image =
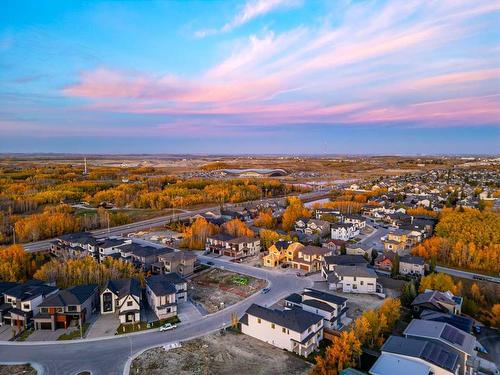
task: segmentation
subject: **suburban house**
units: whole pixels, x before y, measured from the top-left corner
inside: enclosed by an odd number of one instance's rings
[[[4,300],[6,305],[3,313],[2,313],[5,324],[9,324],[14,327],[26,329],[31,322],[33,317],[39,313],[39,306],[44,300],[57,292],[58,288],[44,284],[43,282],[36,280],[31,280],[23,284],[18,285],[4,292]]]
[[[333,223],[335,224],[331,224],[331,238],[333,239],[347,241],[353,238],[359,234],[359,229],[354,224],[340,223]]]
[[[335,251],[333,252],[335,253],[339,253],[340,249],[341,251],[342,246],[346,244],[346,242],[341,240],[333,239],[328,239],[323,242],[322,241],[322,246],[325,247],[329,248]]]
[[[132,243],[132,240],[128,239],[111,238],[107,238],[103,241],[98,243],[96,247],[98,254],[98,258],[99,262],[104,261],[107,256],[115,255],[116,257],[120,257],[120,247]]]
[[[384,246],[384,250],[387,251],[400,252],[406,249],[407,245],[408,238],[407,231],[399,229],[396,230],[387,234],[386,238],[382,240]]]
[[[120,323],[133,323],[141,320],[141,299],[142,291],[139,282],[133,278],[126,278],[128,279],[111,280],[107,283],[100,295],[100,302],[101,314],[107,314],[111,313],[120,315],[119,316]]]
[[[332,255],[330,256],[325,256],[323,261],[322,274],[325,279],[327,278],[328,274],[334,271],[337,265],[356,266],[364,266],[366,267],[368,263],[364,257],[360,255]]]
[[[339,219],[337,221],[341,222],[342,220],[342,216],[339,210],[330,208],[317,208],[315,211],[315,218],[321,220],[323,215],[327,215],[335,217]]]
[[[259,239],[255,237],[241,237],[235,238],[226,234],[218,234],[213,236],[208,236],[206,242],[206,251],[216,254],[228,256],[236,258],[241,257],[254,255],[259,253],[261,248],[261,244]]]
[[[14,282],[0,282],[0,325],[1,327],[4,323],[4,318],[6,315],[10,318],[9,310],[11,310],[13,306],[9,303],[5,303],[4,297],[4,293],[5,293],[9,290],[21,284]],[[10,320],[8,323],[10,324]]]
[[[300,309],[279,310],[275,310],[254,304],[252,304],[247,310],[240,320],[241,332],[279,348],[284,349],[302,356],[307,356],[318,348],[319,343],[323,337],[323,317],[319,315]]]
[[[72,233],[63,235],[59,237],[51,243],[50,250],[51,253],[58,257],[69,258],[77,258],[89,255],[97,259],[98,255],[97,247],[99,240],[89,233],[85,232],[80,232],[78,233]]]
[[[363,244],[364,243],[357,243],[353,244],[349,243],[345,246],[347,256],[348,255],[358,255],[365,256],[365,255],[371,258],[373,248],[371,246]]]
[[[347,304],[347,299],[333,294],[313,289],[306,288],[302,294],[294,293],[285,298],[284,303],[285,309],[299,308],[306,311],[323,316],[323,323],[324,329],[337,330],[341,329],[345,322],[346,314],[348,309]]]
[[[423,310],[420,315],[420,319],[425,320],[430,320],[434,321],[447,323],[467,333],[471,333],[474,325],[474,320],[469,317],[448,313],[430,310]]]
[[[374,267],[379,270],[389,272],[392,270],[392,267],[395,256],[396,253],[395,253],[391,251],[387,251],[383,253],[378,255],[374,262]]]
[[[61,290],[45,299],[39,306],[39,312],[33,318],[35,329],[48,329],[53,331],[59,328],[68,328],[73,321],[80,325],[89,319],[98,304],[98,285],[94,284],[88,285],[82,285],[74,286],[64,290]]]
[[[263,256],[263,266],[270,267],[275,267],[281,264],[288,263],[292,262],[297,255],[299,249],[305,246],[298,242],[286,241],[281,240],[276,242],[276,243],[269,247],[267,255]]]
[[[400,274],[405,275],[413,275],[424,276],[425,272],[425,262],[424,258],[417,256],[401,256],[399,262],[399,270]]]
[[[412,338],[394,336],[390,336],[381,348],[381,355],[369,371],[370,375],[397,375],[401,374],[444,375],[455,375],[459,373],[459,356],[454,352],[441,343],[437,342],[419,340]]]
[[[332,273],[329,273],[327,279],[328,286],[330,290],[336,290],[341,289],[342,292],[349,293],[376,293],[383,288],[377,284],[377,276],[374,270],[363,266],[351,266],[337,265]]]
[[[353,224],[357,229],[361,230],[365,228],[366,226],[366,220],[363,216],[355,214],[345,214],[343,218],[343,223],[349,224]]]
[[[294,258],[291,263],[292,267],[298,269],[308,272],[320,271],[324,260],[324,257],[332,254],[334,251],[328,248],[308,245],[304,247],[299,248],[297,254]]]
[[[166,273],[175,272],[181,276],[185,276],[190,275],[194,272],[194,267],[197,260],[196,256],[193,252],[189,251],[173,251],[158,256],[158,262],[152,265],[153,272],[158,273]]]
[[[187,299],[187,282],[176,273],[170,273],[168,274],[154,275],[146,278],[146,295],[149,305],[159,319],[164,319],[178,315],[177,314],[177,302],[185,302]]]
[[[462,297],[455,296],[450,292],[443,292],[431,290],[426,290],[425,292],[416,296],[411,305],[415,316],[419,316],[423,310],[429,310],[455,314],[460,314],[463,300]]]
[[[309,219],[301,218],[296,221],[295,226],[295,231],[300,232],[311,235],[317,235],[321,237],[329,235],[331,223],[327,221],[316,219]]]
[[[164,247],[160,248],[149,246],[145,246],[135,243],[130,243],[119,247],[119,252],[120,256],[123,261],[131,263],[136,267],[144,271],[151,271],[152,265],[158,261],[159,256],[174,252],[173,249]]]
[[[459,368],[458,375],[467,375],[475,372],[479,365],[475,349],[477,345],[475,337],[446,323],[425,320],[413,319],[403,332],[405,337],[444,345],[446,349],[458,355]]]

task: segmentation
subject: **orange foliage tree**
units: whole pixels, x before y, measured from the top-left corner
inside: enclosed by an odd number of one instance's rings
[[[298,219],[303,217],[308,219],[311,215],[311,212],[303,205],[302,201],[297,197],[293,196],[288,198],[288,205],[283,215],[282,223],[283,229],[289,231],[293,228],[295,223]]]
[[[218,233],[219,229],[217,226],[212,224],[208,222],[203,218],[197,218],[193,224],[185,230],[183,238],[181,242],[181,246],[186,248],[191,249],[201,250],[205,248],[206,238],[210,235]]]
[[[272,229],[276,226],[276,221],[273,217],[272,212],[272,210],[268,209],[266,210],[262,210],[254,221],[254,225],[261,228]]]

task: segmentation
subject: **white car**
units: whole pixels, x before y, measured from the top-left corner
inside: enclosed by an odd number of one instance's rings
[[[175,329],[176,327],[177,329],[177,325],[169,323],[165,323],[167,324],[162,325],[159,330],[161,332],[163,332]]]

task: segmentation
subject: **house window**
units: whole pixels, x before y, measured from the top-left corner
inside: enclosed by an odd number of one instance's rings
[[[308,330],[308,332],[311,332],[312,331],[312,327],[309,327]]]
[[[261,319],[259,318],[258,317],[257,321],[260,325],[261,322]]]
[[[275,325],[273,322],[271,325],[272,330],[273,329],[275,329]]]
[[[77,306],[75,305],[72,305],[68,306],[68,311],[71,312],[76,312],[77,310]]]
[[[282,333],[286,333],[286,328],[283,327],[282,329]]]
[[[133,304],[133,302],[132,301],[128,301],[127,304],[127,306],[132,306]]]
[[[360,281],[360,285],[364,285],[364,281]]]
[[[29,310],[30,306],[29,304],[23,304],[23,309],[28,310]]]

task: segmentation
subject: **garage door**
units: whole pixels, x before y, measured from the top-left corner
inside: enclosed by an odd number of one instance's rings
[[[308,266],[304,265],[301,265],[301,269],[307,271],[309,270]]]
[[[45,323],[47,322],[43,323],[43,322],[38,325],[40,325],[40,329],[49,330],[53,329],[52,328],[51,323]]]

